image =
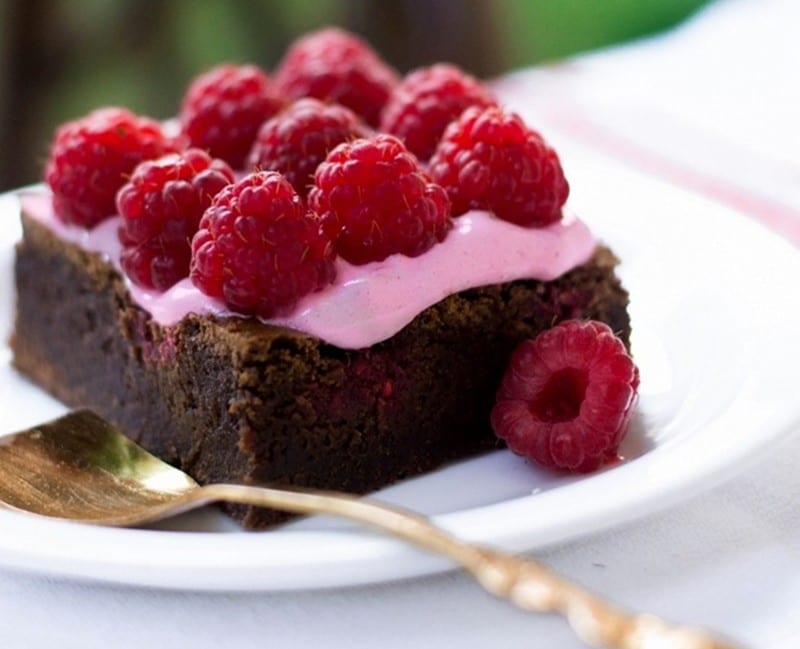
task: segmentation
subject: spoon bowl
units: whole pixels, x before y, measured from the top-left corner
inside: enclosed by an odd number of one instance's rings
[[[74,412],[54,421],[0,439],[0,501],[12,508],[41,515],[89,523],[124,526],[151,522],[175,513],[171,507],[184,498],[191,499],[192,492],[198,488],[197,483],[185,473],[159,460],[123,435],[113,426],[92,412],[85,410]]]
[[[701,630],[669,624],[650,614],[630,614],[557,575],[532,560],[461,541],[416,513],[351,495],[317,491],[230,484],[198,485],[190,476],[154,457],[96,414],[87,410],[79,410],[47,423],[0,438],[0,504],[22,512],[97,525],[132,526],[160,520],[218,500],[267,507],[299,514],[328,514],[359,522],[432,552],[446,556],[469,572],[487,591],[529,611],[558,613],[565,617],[579,637],[591,646],[624,649],[735,649],[736,645]]]

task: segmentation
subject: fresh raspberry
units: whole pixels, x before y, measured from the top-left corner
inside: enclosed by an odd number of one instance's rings
[[[177,149],[177,142],[167,138],[158,123],[147,118],[137,116],[125,109],[113,107],[95,110],[81,119],[63,124],[57,129],[45,171],[45,180],[52,190],[55,214],[66,223],[91,228],[115,213],[115,195],[139,162],[157,157]]]
[[[181,129],[193,146],[206,150],[214,157],[223,159],[235,169],[242,168],[259,128],[264,121],[278,112],[283,105],[283,101],[275,91],[266,74],[256,66],[225,64],[216,67],[195,78],[189,87],[183,99],[180,114]]]
[[[393,134],[403,140],[408,149],[421,160],[428,160],[433,154],[445,128],[471,106],[488,107],[496,104],[489,91],[475,79],[454,66],[447,64],[437,64],[431,67],[419,69],[409,74],[394,90],[382,113],[380,130]]]
[[[117,209],[122,218],[119,237],[123,245],[121,260],[123,269],[135,284],[164,291],[181,279],[188,276],[191,253],[191,242],[203,213],[219,190],[234,181],[234,173],[223,160],[213,159],[200,149],[190,149],[180,154],[171,154],[153,161],[145,161],[135,169],[129,181],[120,190],[117,196]]]
[[[323,219],[326,230],[334,240],[339,255],[355,265],[382,260],[393,253],[401,253],[410,257],[418,256],[445,238],[450,227],[449,202],[446,192],[421,171],[417,160],[396,137],[382,134],[369,139],[363,139],[339,145],[317,169],[314,186],[309,193],[309,204]]]
[[[556,153],[550,148],[539,134],[528,128],[518,116],[492,107],[485,109],[474,107],[466,110],[461,117],[447,128],[430,162],[429,170],[434,180],[443,185],[448,192],[453,204],[453,216],[460,215],[471,209],[487,209],[500,218],[523,226],[543,226],[558,221],[562,214],[561,209],[568,196],[569,188]]]
[[[276,70],[275,81],[277,88],[288,98],[314,97],[323,101],[339,103],[351,109],[373,127],[378,125],[381,111],[398,79],[397,73],[383,61],[365,42],[353,35],[337,28],[326,28],[302,37],[293,43]]]
[[[307,98],[299,100],[262,125],[249,157],[248,167],[257,169],[280,171],[292,185],[301,197],[305,198],[313,182],[316,169],[334,147],[340,143],[367,136],[370,131],[352,111],[337,104],[325,104],[315,99]]]
[[[216,197],[201,219],[200,227],[192,242],[191,278],[205,294],[221,299],[233,310],[246,315],[256,315],[266,319],[290,312],[301,297],[323,288],[332,282],[335,276],[333,246],[323,232],[319,218],[308,210],[292,187],[278,172],[255,172],[222,190]]]
[[[615,458],[617,449],[625,433],[636,401],[639,378],[638,370],[622,343],[604,322],[569,320],[543,332],[534,339],[521,343],[513,354],[497,395],[497,401],[490,417],[496,434],[506,441],[511,450],[544,466],[580,472],[590,471]]]

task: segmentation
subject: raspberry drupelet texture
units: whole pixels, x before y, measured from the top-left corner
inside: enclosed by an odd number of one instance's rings
[[[121,266],[133,282],[144,287],[165,290],[189,274],[192,238],[197,231],[200,218],[216,194],[224,187],[234,181],[233,171],[224,161],[212,158],[200,149],[191,149],[179,154],[171,154],[158,159],[141,163],[117,195],[117,209],[123,221],[118,234],[122,243]]]
[[[493,107],[485,109],[474,107],[467,110],[447,128],[430,162],[429,170],[434,180],[446,188],[453,204],[453,215],[458,216],[471,209],[487,209],[500,218],[524,226],[544,226],[561,219],[563,206],[570,191],[557,155],[538,133],[528,128],[519,116]]]
[[[334,102],[346,106],[362,117],[370,126],[377,127],[382,109],[399,78],[395,70],[382,61],[378,56],[365,42],[353,35],[337,28],[326,28],[302,37],[293,43],[275,72],[275,82],[279,92],[291,99],[312,97],[328,102]]]
[[[497,395],[497,401],[490,417],[496,434],[506,441],[511,450],[547,467],[579,472],[591,471],[616,458],[617,449],[624,436],[636,402],[639,379],[638,370],[622,343],[603,322],[570,320],[562,323],[519,345],[513,354]]]
[[[325,104],[315,99],[307,98],[297,101],[262,125],[249,157],[248,166],[253,169],[278,171],[289,181],[301,197],[305,198],[313,182],[316,169],[334,147],[341,143],[368,136],[371,131],[352,111],[338,104]]]
[[[430,67],[416,70],[407,75],[392,93],[382,113],[380,129],[400,138],[411,152],[421,160],[427,161],[433,154],[447,126],[471,106],[488,107],[496,104],[494,98],[482,84],[453,65],[437,64]]]
[[[93,111],[83,118],[64,124],[57,129],[45,171],[45,180],[52,190],[55,213],[63,222],[91,228],[115,213],[115,195],[137,164],[144,160],[155,158],[177,149],[179,143],[166,137],[158,123],[150,119],[138,116],[123,108],[109,107]]]
[[[206,150],[214,157],[223,159],[235,169],[242,168],[261,124],[280,110],[284,104],[265,73],[254,65],[222,64],[193,79],[183,99],[179,117],[182,132],[187,136],[192,146]]]
[[[422,171],[417,160],[396,137],[384,134],[339,145],[317,169],[314,186],[309,193],[309,206],[322,217],[325,229],[334,241],[337,253],[351,263],[360,264],[382,260],[391,254],[400,253],[412,257],[420,255],[444,239],[451,226],[449,201],[446,192]]]
[[[321,289],[332,282],[335,276],[333,247],[322,231],[319,219],[311,213],[289,183],[278,172],[256,172],[225,188],[217,195],[202,217],[199,229],[192,242],[191,279],[204,293],[224,301],[229,308],[244,315],[255,315],[266,319],[290,312],[301,297]]]

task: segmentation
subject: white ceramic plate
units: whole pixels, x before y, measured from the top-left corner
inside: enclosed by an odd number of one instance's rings
[[[796,335],[800,304],[800,260],[794,248],[744,217],[705,200],[588,155],[572,155],[568,163],[572,187],[571,204],[624,260],[620,272],[632,296],[633,346],[642,377],[639,411],[623,450],[628,460],[599,474],[575,478],[554,477],[505,452],[496,452],[387,489],[379,497],[433,515],[437,523],[466,539],[490,543],[513,551],[534,549],[646,515],[721,482],[800,426],[796,374],[800,359]],[[152,586],[205,590],[281,590],[345,585],[407,577],[446,569],[449,564],[388,539],[324,518],[307,519],[268,533],[243,533],[214,510],[205,510],[150,529],[105,529],[52,521],[0,510],[0,565],[65,577]],[[7,346],[0,347],[0,433],[10,432],[61,414],[66,409],[13,372]],[[6,196],[0,203],[0,331],[5,338],[12,314],[12,246],[18,235],[16,199]]]

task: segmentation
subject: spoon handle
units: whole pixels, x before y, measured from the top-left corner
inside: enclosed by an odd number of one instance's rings
[[[462,541],[434,525],[425,517],[399,508],[346,495],[277,489],[239,485],[217,484],[201,487],[195,494],[203,500],[218,500],[272,508],[302,514],[330,514],[365,524],[422,548],[448,557],[471,573],[484,589],[496,596],[504,598],[521,608],[529,611],[557,613],[565,617],[579,638],[590,646],[615,649],[734,649],[737,645],[713,637],[703,630],[671,625],[650,614],[631,614],[616,607],[550,571],[534,560],[501,552]]]

